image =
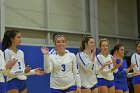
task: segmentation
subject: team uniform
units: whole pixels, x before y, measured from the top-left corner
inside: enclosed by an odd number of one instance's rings
[[[51,73],[50,80],[50,84],[51,92],[54,93],[64,93],[72,91],[75,91],[77,87],[77,86],[81,86],[81,82],[80,77],[77,66],[76,62],[76,58],[74,54],[72,53],[65,53],[65,55],[64,56],[60,56],[56,54],[57,55],[44,55],[44,67],[46,68],[44,68],[47,73]]]
[[[84,52],[81,52],[77,54],[76,57],[78,63],[78,67],[81,79],[82,83],[81,81],[81,85],[82,89],[90,88],[91,90],[97,88],[98,87],[97,84],[96,72],[96,68],[95,64],[91,61],[89,56]]]
[[[105,67],[102,71],[99,72],[97,76],[98,82],[98,86],[105,86],[109,88],[110,88],[114,86],[114,79],[113,72],[110,70],[113,68],[113,64],[109,64],[111,65]],[[103,56],[102,54],[98,54],[95,58],[95,61],[94,61],[97,66],[101,68],[106,62],[111,61],[112,61],[112,57],[109,53],[107,56],[108,57]]]
[[[30,75],[35,74],[34,70],[31,70],[29,73],[25,74],[24,71],[25,68],[24,55],[23,51],[17,49],[17,53],[13,52],[12,50],[8,48],[8,50],[7,48],[4,52],[5,59],[7,63],[9,60],[14,58],[18,60],[14,66],[12,67],[8,76],[7,79],[8,90],[15,89],[19,90],[20,92],[24,90],[26,87],[26,79],[27,79],[26,75]]]
[[[128,91],[129,89],[128,90],[127,79],[127,75],[126,71],[127,67],[127,63],[126,60],[123,59],[122,66],[119,67],[117,72],[113,74],[115,75],[114,76],[115,80],[114,78],[115,84],[115,90],[122,90],[124,92]],[[120,62],[119,58],[117,61],[116,59],[116,63],[120,63]]]
[[[58,53],[56,52],[58,51],[54,48],[53,47],[49,53],[51,55]],[[66,53],[70,53],[70,51],[66,49],[65,50]]]
[[[6,66],[4,56],[2,51],[0,49],[0,60],[1,58],[0,67],[0,93],[6,93],[6,88],[5,83],[4,74],[6,74],[10,71],[6,70],[5,66],[5,64]]]
[[[134,53],[131,58],[131,63],[136,65],[133,69],[134,72],[138,71],[139,69],[140,71],[140,55],[138,53]],[[140,75],[136,75],[138,76],[134,76],[133,79],[132,83],[135,85],[136,84],[140,84]]]

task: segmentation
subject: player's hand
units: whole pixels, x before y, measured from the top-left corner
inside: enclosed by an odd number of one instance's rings
[[[129,68],[132,70],[136,65],[135,64],[131,64]]]
[[[117,57],[116,55],[113,55],[112,60],[115,64],[116,63]]]
[[[113,63],[111,60],[107,62],[104,64],[104,68],[105,67]]]
[[[24,73],[26,73],[26,74],[30,72],[31,71],[31,67],[29,65],[25,67]]]
[[[121,64],[123,63],[122,60],[119,64],[115,63],[114,67],[117,69],[118,68],[123,65]]]
[[[95,57],[96,55],[96,46],[93,50],[92,55],[93,56]]]
[[[36,68],[35,70],[35,74],[38,75],[44,75],[45,74],[45,70],[44,72],[41,68]]]
[[[134,73],[134,76],[140,75],[140,70],[137,71],[132,73]]]
[[[14,58],[14,59],[9,60],[7,64],[5,66],[6,69],[10,69],[15,65],[18,60]]]
[[[93,63],[96,55],[96,48],[94,48],[92,53],[91,56],[91,60]]]
[[[129,68],[126,69],[126,73],[127,73],[133,69],[136,65],[135,64],[131,64]]]
[[[49,49],[46,47],[42,47],[41,50],[43,54],[44,55],[48,55],[49,53]]]

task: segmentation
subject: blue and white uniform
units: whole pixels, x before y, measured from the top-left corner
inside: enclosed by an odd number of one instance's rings
[[[6,88],[5,83],[4,74],[9,74],[7,73],[11,70],[6,70],[5,65],[6,65],[5,62],[4,56],[2,51],[0,49],[0,60],[1,58],[0,67],[0,93],[6,93]]]
[[[135,64],[136,65],[133,69],[134,72],[136,72],[140,70],[140,55],[138,53],[134,53],[131,58],[131,64]],[[135,85],[136,84],[140,84],[140,75],[136,75],[138,76],[134,76],[133,79],[132,83]]]
[[[123,61],[122,66],[119,67],[117,72],[113,74],[115,75],[114,76],[115,80],[114,78],[115,84],[115,90],[122,90],[124,92],[128,91],[127,79],[127,75],[126,71],[127,67],[127,63],[126,60],[123,59]],[[119,63],[120,61],[121,60],[116,60],[117,62],[115,63]]]
[[[84,52],[79,52],[76,56],[76,57],[78,64],[79,71],[81,79],[81,84],[82,88],[88,88],[92,89],[97,88],[97,83],[96,72],[99,68],[96,66],[95,66],[94,62],[92,62],[90,57]]]
[[[113,72],[110,70],[113,68],[113,64],[109,64],[111,65],[105,67],[102,71],[99,72],[97,76],[98,80],[98,86],[107,86],[109,88],[114,86],[114,79]],[[111,61],[112,61],[112,57],[109,53],[106,57],[101,54],[99,54],[95,57],[95,61],[94,61],[97,66],[101,68],[106,62]]]
[[[49,54],[52,55],[57,53],[57,50],[54,48],[52,48],[50,52],[49,50]],[[65,50],[66,53],[70,53],[70,51],[66,49]]]
[[[73,86],[78,86],[81,87],[81,82],[79,73],[76,62],[76,58],[74,54],[72,53],[66,53],[62,56],[60,56],[56,54],[57,55],[44,55],[44,67],[46,68],[44,68],[47,73],[51,73],[50,80],[50,87],[52,91],[52,93],[58,93],[56,92],[61,91],[61,93],[64,93],[69,91],[76,90],[76,89],[77,88]],[[73,90],[68,90],[71,89]],[[74,87],[74,89],[72,88]]]
[[[35,74],[34,70],[31,70],[29,73],[25,74],[24,71],[25,68],[24,55],[23,51],[22,51],[18,49],[17,48],[17,53],[13,52],[12,50],[8,48],[8,50],[7,48],[4,52],[5,59],[6,61],[7,62],[12,59],[14,58],[18,60],[16,64],[12,67],[9,73],[7,78],[8,84],[8,90],[15,89],[19,90],[20,91],[24,90],[26,87],[26,82],[25,80],[27,79],[26,75],[30,75]]]

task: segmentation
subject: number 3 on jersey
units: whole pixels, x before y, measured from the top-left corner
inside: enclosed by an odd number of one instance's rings
[[[60,65],[62,66],[62,70],[63,72],[66,71],[66,67],[65,64]]]

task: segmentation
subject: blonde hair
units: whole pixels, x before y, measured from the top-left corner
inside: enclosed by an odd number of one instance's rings
[[[65,40],[66,43],[66,37],[65,39],[64,35],[56,35],[53,39],[54,44],[56,44],[56,40],[60,37],[63,37]]]
[[[108,43],[109,45],[109,43],[108,39],[104,38],[105,39],[100,39],[99,44],[100,49],[101,47],[102,42],[104,42],[104,41]]]

